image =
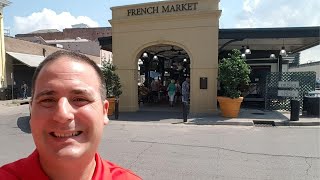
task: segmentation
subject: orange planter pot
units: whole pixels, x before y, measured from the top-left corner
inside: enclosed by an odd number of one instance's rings
[[[113,115],[113,114],[115,110],[115,98],[107,98],[108,102],[109,102],[108,115]]]
[[[243,100],[243,97],[241,97],[234,99],[228,97],[224,97],[221,96],[217,97],[220,107],[221,112],[223,117],[234,118],[238,117],[238,116],[240,109],[241,104]]]

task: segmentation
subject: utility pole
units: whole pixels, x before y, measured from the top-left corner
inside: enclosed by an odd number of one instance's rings
[[[8,4],[12,3],[6,0],[0,0],[0,62],[1,66],[0,73],[0,88],[1,88],[7,85],[5,84],[6,74],[6,60],[4,39],[4,33],[3,16],[3,9],[4,7],[10,5]]]

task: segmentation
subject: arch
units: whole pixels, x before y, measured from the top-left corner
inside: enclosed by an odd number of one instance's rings
[[[181,48],[186,51],[190,59],[190,66],[192,66],[192,54],[188,48],[184,45],[180,43],[173,41],[162,40],[158,41],[151,41],[142,45],[135,50],[131,57],[135,57],[134,65],[138,63],[139,56],[140,58],[142,54],[145,49],[152,46],[161,45],[159,44],[168,45],[172,45],[177,46]]]

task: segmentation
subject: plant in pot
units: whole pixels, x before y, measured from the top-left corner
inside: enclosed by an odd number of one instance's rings
[[[101,68],[103,75],[105,79],[106,87],[106,93],[107,99],[109,102],[109,104],[108,115],[112,115],[114,113],[115,107],[115,101],[118,101],[119,96],[122,94],[120,79],[118,75],[115,71],[116,71],[117,67],[110,62],[108,61],[102,63],[102,68]]]
[[[250,67],[241,56],[240,50],[235,49],[230,53],[229,53],[227,58],[223,58],[219,65],[219,69],[218,80],[220,81],[222,96],[217,97],[220,107],[221,113],[222,111],[222,116],[227,117],[237,117],[239,113],[241,104],[243,100],[241,96],[244,91],[243,87],[248,86],[250,80],[249,76],[251,71]]]

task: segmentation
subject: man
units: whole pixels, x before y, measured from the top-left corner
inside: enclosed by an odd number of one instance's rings
[[[190,78],[189,80],[188,76],[182,84],[182,102],[187,103],[189,102],[190,94]]]
[[[106,96],[105,83],[102,73],[98,66],[86,56],[72,52],[62,51],[57,51],[45,59],[35,71],[32,84],[31,113],[30,126],[36,149],[29,157],[20,160],[0,167],[0,179],[64,179],[68,180],[97,179],[116,179],[118,180],[131,179],[135,180],[140,178],[131,172],[120,167],[110,162],[101,159],[97,151],[103,131],[103,126],[108,123],[107,113],[109,104],[105,97]]]
[[[21,87],[23,96],[22,99],[27,99],[27,93],[28,87],[26,83],[25,82],[24,80]]]

